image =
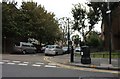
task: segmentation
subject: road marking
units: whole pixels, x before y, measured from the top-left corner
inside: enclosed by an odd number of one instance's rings
[[[58,64],[52,63],[47,63],[50,65],[56,65]]]
[[[50,65],[45,65],[45,67],[49,67],[56,68],[56,66]]]
[[[4,62],[0,62],[0,64],[4,64]]]
[[[28,64],[30,62],[23,62],[24,64]]]
[[[32,66],[40,67],[42,65],[33,64]]]
[[[17,65],[21,65],[26,66],[29,64],[24,63],[20,63]]]
[[[22,61],[20,61],[13,61],[11,62],[18,63]]]
[[[11,60],[1,60],[4,62],[9,62]]]
[[[36,64],[42,64],[43,65],[45,63],[36,62]]]
[[[16,63],[12,63],[10,62],[6,64],[14,65]]]

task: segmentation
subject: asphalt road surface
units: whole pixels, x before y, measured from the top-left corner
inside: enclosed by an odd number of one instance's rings
[[[45,65],[47,66],[39,66],[41,67],[26,65],[28,66],[22,65],[7,64],[3,64],[2,69],[2,76],[5,77],[118,77],[118,76],[117,74],[107,73],[96,72],[88,71],[83,71],[70,69],[66,69],[58,67],[52,66],[54,67],[50,66]]]
[[[47,79],[45,78],[50,79],[119,79],[115,77],[118,77],[118,74],[114,73],[104,72],[98,72],[88,68],[84,69],[85,68],[80,68],[80,70],[70,69],[70,68],[68,69],[63,67],[59,67],[59,66],[53,63],[47,62],[43,60],[45,59],[44,55],[39,54],[35,55],[3,55],[3,59],[4,60],[0,61],[0,65],[2,65],[2,76],[3,78],[1,79],[18,79],[16,78],[21,79]]]

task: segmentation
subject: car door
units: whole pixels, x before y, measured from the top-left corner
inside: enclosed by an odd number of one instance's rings
[[[63,54],[62,48],[58,46],[56,46],[56,51],[57,49],[58,54]]]

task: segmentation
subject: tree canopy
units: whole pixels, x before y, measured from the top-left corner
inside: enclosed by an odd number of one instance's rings
[[[61,30],[60,32],[58,25],[59,27],[57,20],[56,22],[54,13],[48,12],[45,8],[40,5],[39,5],[35,2],[24,2],[23,0],[21,7],[19,8],[15,7],[17,6],[17,3],[15,2],[9,2],[6,1],[2,2],[2,15],[3,13],[2,18],[3,16],[2,21],[3,37],[9,38],[13,37],[11,38],[19,38],[17,37],[26,38],[30,38],[30,37],[34,38],[38,40],[42,43],[52,43],[61,38]]]
[[[73,6],[75,7],[72,9],[72,12],[74,19],[75,22],[73,28],[74,30],[78,30],[82,35],[83,37],[83,41],[86,42],[86,37],[89,32],[93,29],[95,24],[98,23],[99,19],[95,14],[94,10],[91,8],[90,7],[88,11],[86,8],[86,7],[79,3]]]

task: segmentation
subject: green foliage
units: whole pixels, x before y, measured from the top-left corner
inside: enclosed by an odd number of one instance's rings
[[[80,45],[80,40],[79,35],[75,35],[72,37],[72,41],[73,40],[75,45],[78,46],[79,43]]]
[[[20,8],[19,9],[15,6],[18,5],[14,2],[2,2],[2,9],[3,19],[2,17],[3,25],[3,36],[8,38],[11,37],[16,38],[20,37],[23,38],[27,38],[31,37],[35,38],[41,42],[41,43],[45,43],[52,42],[52,43],[61,38],[61,31],[59,30],[58,23],[55,19],[55,15],[52,13],[46,11],[45,8],[40,5],[36,4],[38,3],[32,2],[22,2],[22,4]]]
[[[2,5],[2,18],[3,16],[2,21],[2,27],[3,25],[2,29],[3,31],[2,32],[4,33],[2,33],[5,38],[5,36],[8,37],[13,37],[18,35],[18,33],[14,31],[18,30],[17,27],[17,23],[15,22],[16,20],[17,15],[18,11],[16,7],[15,8],[16,4],[17,3],[10,2],[12,3],[7,4],[7,2],[3,2]]]
[[[93,31],[91,31],[86,39],[87,41],[87,45],[95,47],[98,47],[102,45],[101,39],[100,38],[97,32]]]
[[[101,22],[104,22],[108,24],[108,14],[106,13],[108,10],[108,6],[110,7],[111,13],[112,15],[112,11],[119,5],[120,1],[118,2],[110,2],[109,5],[108,4],[108,2],[91,2],[87,4],[88,6],[92,8],[95,13],[96,16],[98,16],[98,19],[101,20],[103,21]]]
[[[74,30],[78,30],[82,35],[83,37],[83,41],[86,42],[86,37],[90,31],[94,28],[94,26],[99,20],[98,16],[96,16],[94,10],[90,8],[89,7],[89,11],[87,11],[86,7],[82,5],[80,3],[73,6],[75,7],[72,9],[72,13],[74,18],[75,23],[73,27]],[[86,28],[89,28],[88,32],[87,30],[86,32]]]

